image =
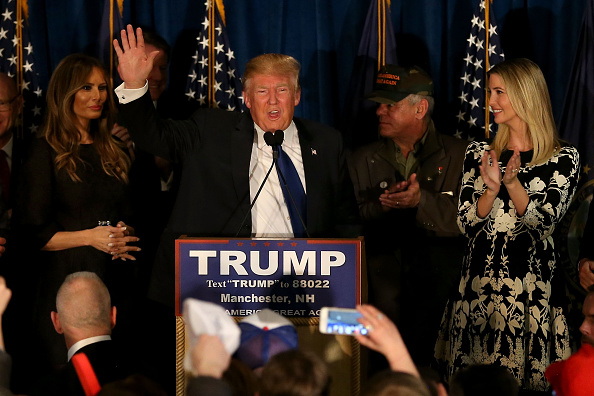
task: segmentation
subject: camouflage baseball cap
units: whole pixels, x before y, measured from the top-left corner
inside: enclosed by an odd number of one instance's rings
[[[383,104],[392,104],[397,103],[411,94],[416,94],[426,96],[433,96],[433,82],[431,78],[427,73],[417,66],[409,67],[404,67],[393,65],[384,65],[379,69],[373,91],[364,98]]]

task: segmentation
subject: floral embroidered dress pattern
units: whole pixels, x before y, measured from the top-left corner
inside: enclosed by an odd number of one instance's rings
[[[477,201],[486,188],[480,175],[479,166],[483,152],[490,148],[485,142],[472,142],[466,152],[458,211],[458,225],[469,242],[463,265],[458,291],[448,304],[443,317],[435,352],[441,370],[446,379],[451,377],[456,370],[471,364],[495,364],[507,367],[526,389],[541,390],[549,389],[543,372],[551,362],[568,358],[571,353],[565,314],[561,304],[556,304],[557,280],[555,272],[556,256],[552,233],[567,210],[577,186],[579,171],[579,156],[574,147],[564,147],[547,162],[532,166],[526,165],[532,159],[532,151],[521,153],[522,166],[517,177],[528,193],[529,203],[523,216],[519,216],[503,184],[488,216],[481,218],[477,216]],[[512,153],[506,150],[501,156],[499,164],[503,175],[507,163]]]

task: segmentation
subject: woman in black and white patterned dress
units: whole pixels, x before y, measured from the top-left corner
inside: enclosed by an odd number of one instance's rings
[[[552,233],[569,206],[577,185],[579,173],[579,155],[575,148],[563,144],[558,139],[545,80],[539,67],[528,59],[516,59],[498,64],[489,71],[490,106],[499,130],[492,144],[472,141],[466,152],[458,211],[458,225],[469,240],[457,293],[449,302],[443,318],[436,349],[436,357],[446,381],[458,369],[473,364],[494,364],[507,367],[525,389],[544,390],[549,388],[543,372],[551,362],[569,357],[571,353],[565,312],[556,297],[561,275],[556,268],[556,254]]]

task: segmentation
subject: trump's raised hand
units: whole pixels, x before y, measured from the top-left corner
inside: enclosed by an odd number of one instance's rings
[[[118,70],[120,77],[124,82],[124,87],[130,89],[143,88],[153,67],[153,61],[160,51],[154,51],[148,54],[146,54],[144,40],[141,28],[137,28],[135,33],[132,25],[127,25],[127,30],[121,29],[121,46],[117,39],[114,40],[113,45],[118,58]]]

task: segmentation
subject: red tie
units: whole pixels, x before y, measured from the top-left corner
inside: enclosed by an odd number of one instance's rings
[[[7,159],[7,154],[4,150],[0,150],[0,181],[2,189],[2,195],[5,201],[8,202],[10,195],[10,176],[11,174],[9,165]]]

